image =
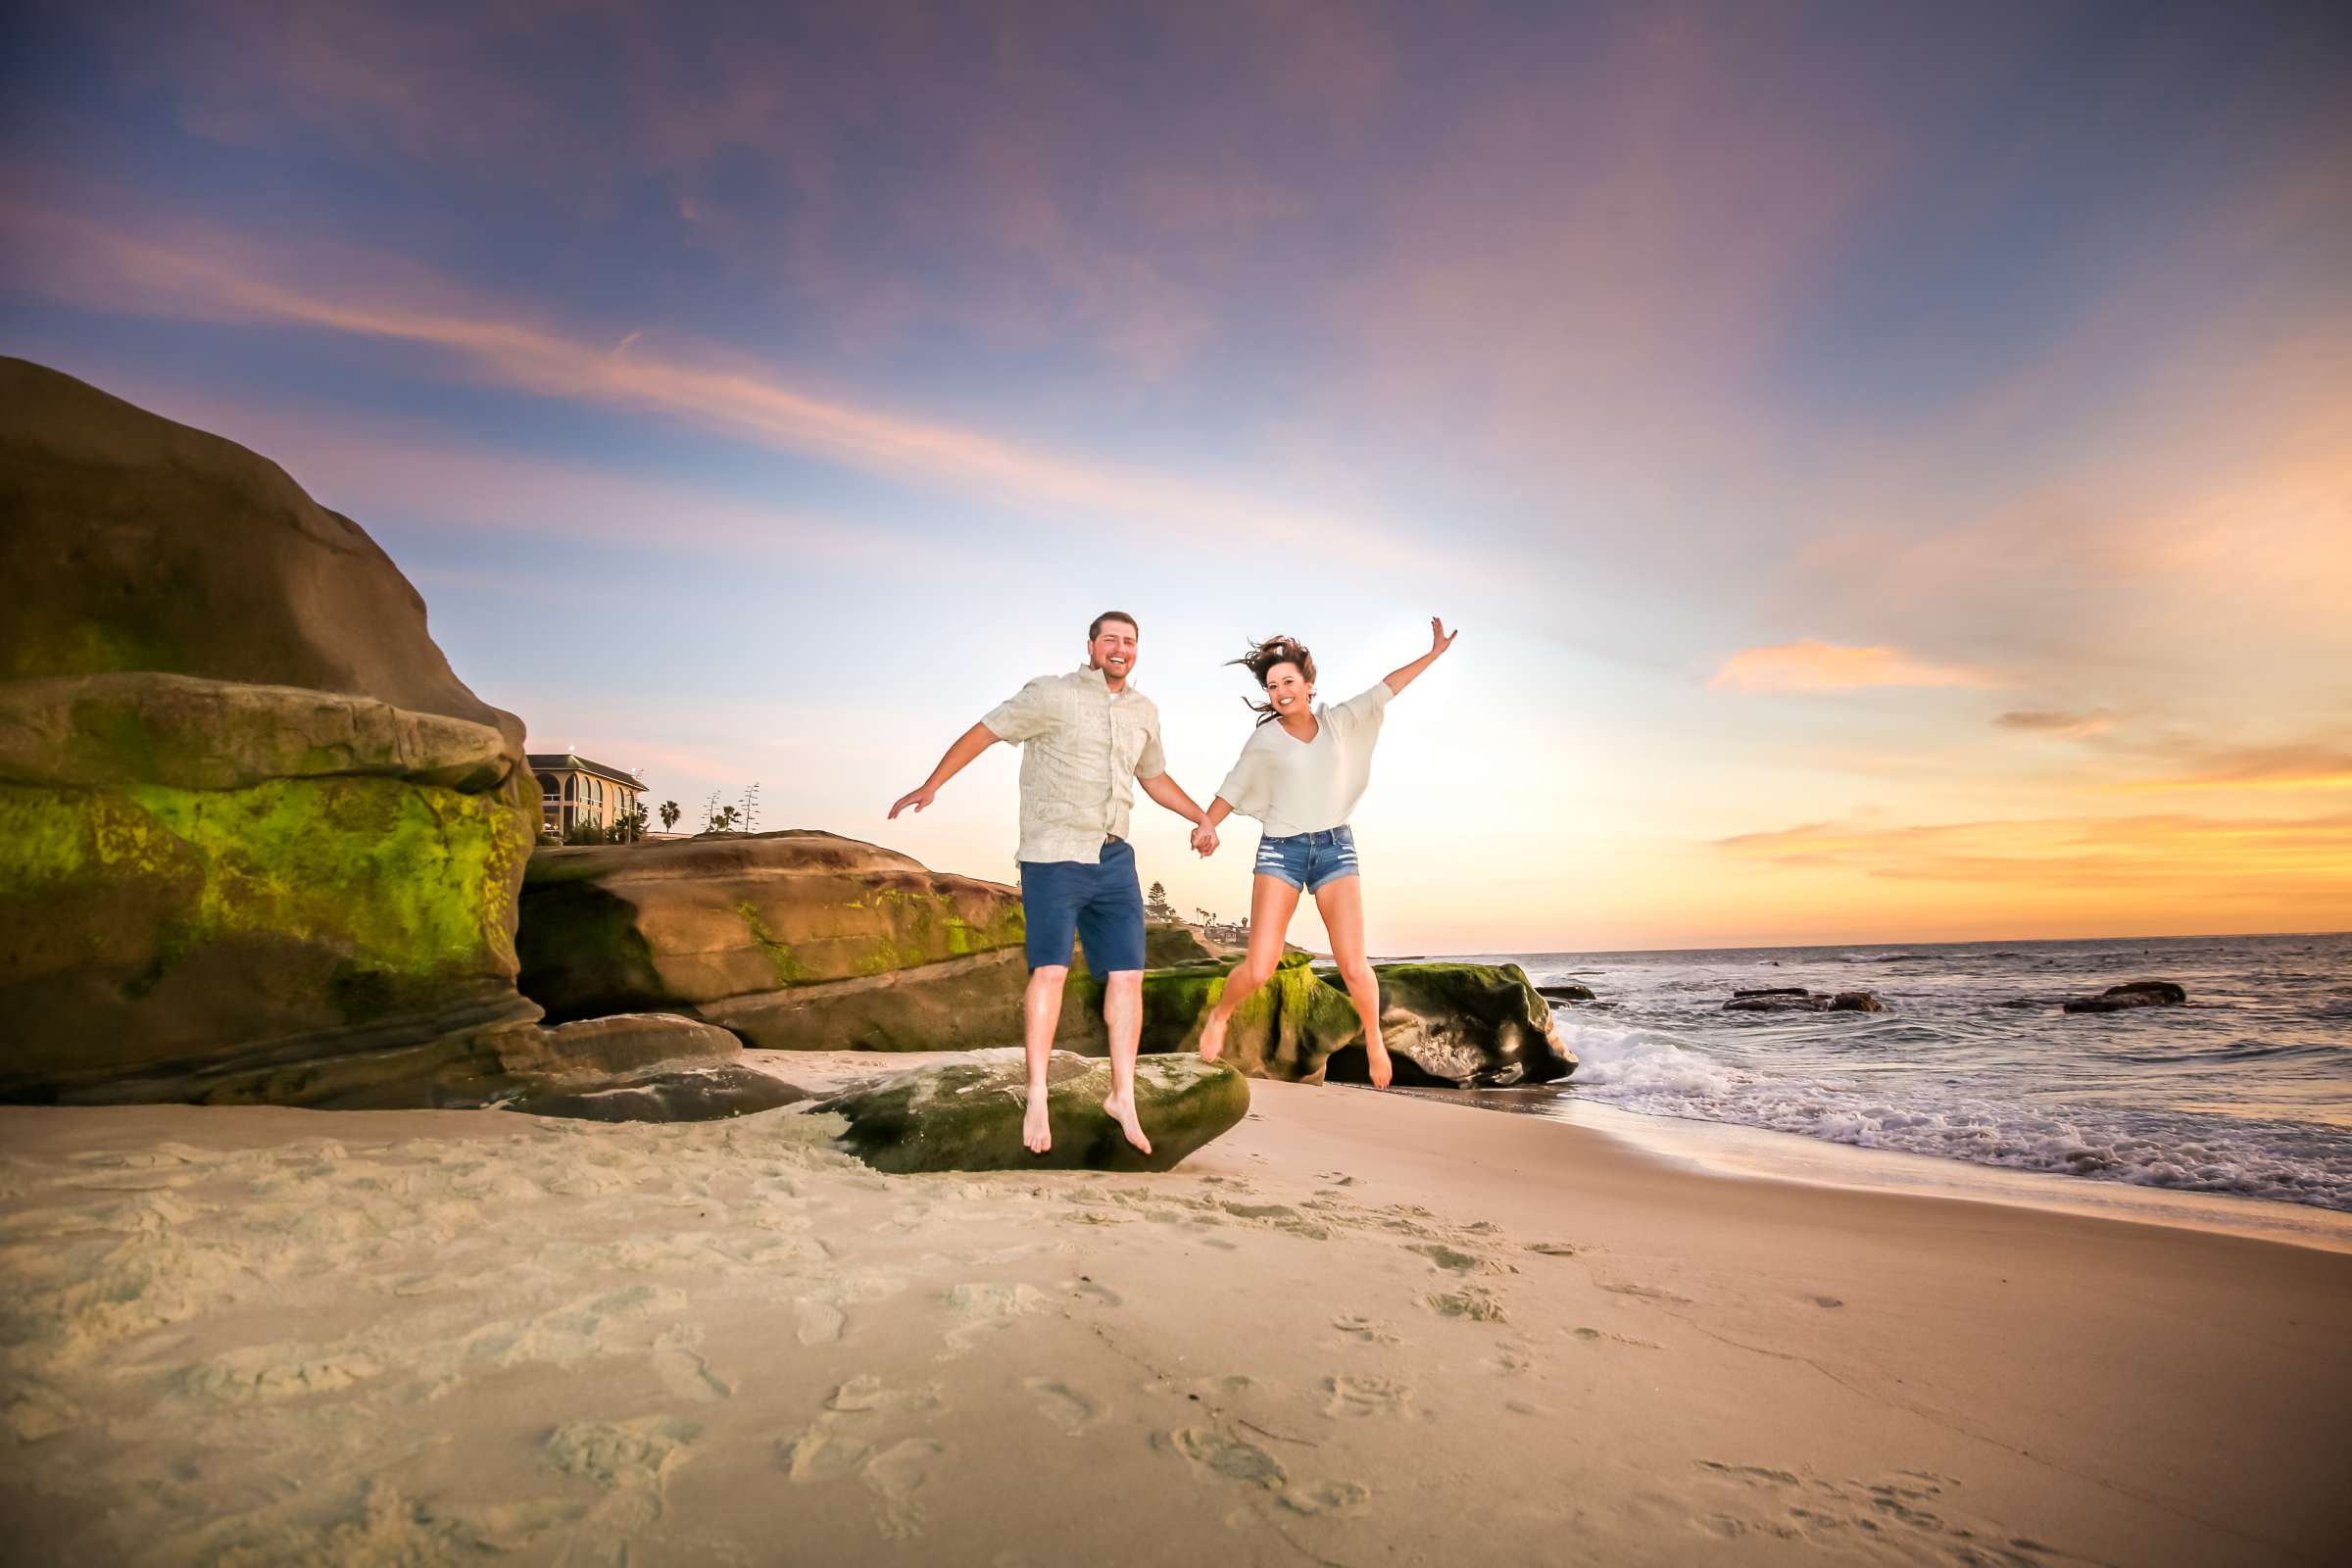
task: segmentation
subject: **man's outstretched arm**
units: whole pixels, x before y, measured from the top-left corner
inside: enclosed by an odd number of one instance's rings
[[[939,788],[1001,738],[982,722],[973,725],[952,744],[930,775],[921,786],[899,799],[887,815],[892,819],[910,807],[918,812],[931,804]]]

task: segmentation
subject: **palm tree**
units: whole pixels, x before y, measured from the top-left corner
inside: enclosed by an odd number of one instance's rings
[[[673,830],[676,822],[681,814],[681,808],[678,803],[673,800],[663,802],[660,808],[660,815],[664,827],[665,832]]]

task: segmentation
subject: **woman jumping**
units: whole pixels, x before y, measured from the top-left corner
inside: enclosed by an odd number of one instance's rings
[[[1256,817],[1263,833],[1255,858],[1248,954],[1229,975],[1203,1028],[1200,1054],[1210,1061],[1219,1055],[1234,1009],[1275,972],[1302,891],[1315,896],[1340,972],[1362,1023],[1371,1083],[1386,1088],[1393,1076],[1380,1026],[1377,981],[1366,958],[1357,854],[1348,818],[1363,793],[1386,706],[1449,647],[1455,638],[1433,616],[1431,650],[1360,695],[1335,707],[1314,705],[1316,666],[1306,647],[1288,637],[1268,638],[1232,662],[1247,667],[1264,690],[1267,702],[1248,704],[1258,715],[1257,726],[1192,838],[1195,850],[1214,850],[1216,825],[1232,812]]]

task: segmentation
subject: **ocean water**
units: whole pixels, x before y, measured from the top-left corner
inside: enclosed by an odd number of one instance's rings
[[[1592,987],[1597,1001],[1555,1005],[1555,1022],[1582,1064],[1565,1083],[1510,1093],[1537,1110],[1580,1101],[1643,1115],[1738,1124],[1837,1143],[2083,1179],[2278,1200],[2352,1212],[2352,934],[1494,956],[1522,965],[1537,985],[1575,981]],[[1770,986],[1870,991],[1891,1009],[1885,1013],[1734,1013],[1721,1010],[1734,990]],[[2173,979],[2186,988],[2190,1004],[2099,1015],[2064,1014],[2059,1003],[2132,979]]]

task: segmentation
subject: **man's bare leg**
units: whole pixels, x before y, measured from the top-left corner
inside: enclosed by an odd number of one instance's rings
[[[1279,964],[1290,921],[1299,901],[1300,890],[1272,875],[1258,875],[1253,878],[1250,944],[1245,957],[1227,976],[1222,990],[1203,1026],[1200,1047],[1201,1058],[1212,1061],[1219,1059],[1232,1012],[1274,973]]]
[[[1135,1099],[1135,1070],[1139,1051],[1142,1014],[1142,972],[1138,970],[1117,970],[1105,977],[1104,1016],[1109,1040],[1113,1091],[1104,1102],[1104,1110],[1118,1122],[1127,1140],[1145,1153],[1152,1152],[1151,1143],[1139,1124]]]
[[[1358,1013],[1364,1036],[1370,1079],[1375,1088],[1388,1088],[1394,1073],[1381,1029],[1377,980],[1366,957],[1360,876],[1348,876],[1325,884],[1315,897],[1332,944],[1336,964]]]
[[[1047,1071],[1054,1038],[1056,1032],[1068,967],[1062,964],[1032,969],[1024,999],[1024,1045],[1027,1072],[1027,1097],[1023,1134],[1025,1146],[1034,1153],[1050,1152],[1052,1141],[1048,1103]]]

